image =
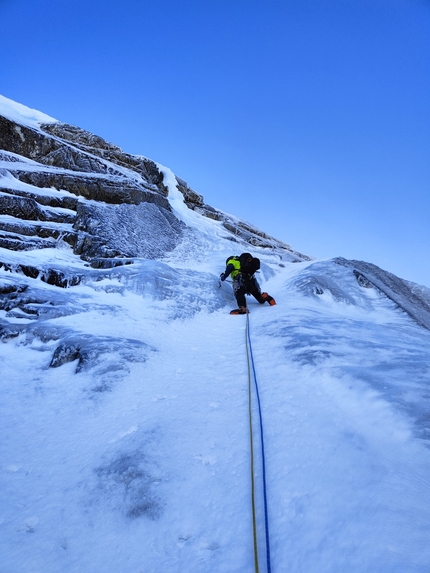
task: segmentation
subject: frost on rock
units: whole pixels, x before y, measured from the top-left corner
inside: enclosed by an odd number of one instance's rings
[[[53,353],[52,359],[49,365],[52,368],[60,367],[64,364],[78,360],[76,369],[76,373],[95,368],[97,369],[97,374],[103,374],[113,370],[126,369],[128,364],[134,362],[145,362],[150,351],[154,351],[155,349],[141,341],[137,340],[121,338],[97,336],[75,333],[63,338]]]
[[[5,262],[0,259],[0,269],[4,269],[6,271],[34,279],[39,279],[48,284],[63,288],[67,288],[71,286],[75,286],[81,282],[83,272],[81,273],[77,273],[70,269],[61,265],[39,264],[36,266],[31,265],[14,261],[12,262]]]
[[[94,203],[79,205],[75,228],[81,232],[75,250],[89,260],[93,258],[137,257],[151,259],[160,258],[176,247],[183,233],[184,224],[180,221],[169,211],[151,203],[142,203],[138,205],[100,205]]]
[[[140,180],[151,189],[162,195],[167,196],[167,191],[163,183],[163,178],[155,163],[151,160],[141,156],[135,156],[124,152],[117,146],[111,143],[107,142],[102,138],[78,127],[67,124],[58,122],[54,123],[41,125],[43,131],[54,135],[61,138],[63,141],[73,143],[74,147],[101,158],[118,167],[118,173],[123,176],[128,169],[133,173],[138,174]]]
[[[359,287],[353,273],[346,270],[338,266],[331,261],[325,262],[316,262],[311,264],[297,275],[290,281],[289,285],[298,291],[307,296],[318,298],[329,295],[335,301],[347,304],[362,306],[369,309],[369,302],[368,298]]]
[[[430,330],[430,290],[400,278],[393,274],[380,268],[373,264],[362,261],[348,260],[342,258],[338,258],[333,261],[339,265],[353,269],[359,282],[363,280],[377,288],[400,308],[408,314],[417,322],[422,326]]]
[[[305,295],[320,298],[328,294],[335,301],[371,308],[371,301],[365,291],[374,288],[389,299],[400,309],[425,328],[430,329],[430,290],[426,288],[404,280],[372,264],[361,261],[348,260],[341,258],[337,258],[330,261],[319,261],[310,265],[290,281],[290,285]]]
[[[38,281],[32,281],[27,278],[25,283],[19,274],[16,275],[12,274],[0,280],[0,309],[6,311],[6,317],[13,316],[13,312],[19,313],[21,317],[27,315],[27,317],[33,316],[48,324],[47,320],[71,315],[88,311],[91,308],[98,307],[87,298],[78,295],[73,291],[62,289],[55,289],[43,288]],[[38,276],[42,283],[48,282],[42,276]]]

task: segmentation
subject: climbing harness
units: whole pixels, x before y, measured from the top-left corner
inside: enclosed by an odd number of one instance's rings
[[[253,537],[254,541],[254,559],[255,573],[259,573],[258,544],[256,508],[256,503],[255,499],[256,495],[254,461],[254,442],[253,429],[252,406],[252,383],[251,379],[253,376],[256,396],[257,398],[259,423],[261,450],[263,490],[265,529],[265,540],[267,568],[267,573],[271,573],[270,544],[267,502],[266,472],[263,427],[261,407],[257,380],[251,342],[249,319],[248,313],[246,316],[246,329],[245,333],[247,361],[248,365],[248,393],[249,415],[250,443],[250,452],[251,487],[252,505]]]

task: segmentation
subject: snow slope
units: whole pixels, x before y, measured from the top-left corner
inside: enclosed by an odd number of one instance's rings
[[[0,94],[0,110],[2,115],[15,122],[31,127],[37,127],[42,123],[53,123],[59,121],[46,114],[28,107],[12,100]]]
[[[187,226],[177,249],[158,260],[136,259],[133,265],[104,270],[91,269],[67,247],[21,252],[0,251],[1,258],[13,264],[49,265],[83,277],[79,285],[64,289],[0,268],[1,296],[27,297],[24,304],[0,311],[1,423],[0,464],[0,573],[179,573],[240,573],[253,570],[253,552],[245,317],[228,315],[235,304],[229,283],[219,288],[217,278],[228,256],[250,248],[229,238],[220,224],[188,210],[171,186],[169,196],[174,212]],[[379,290],[358,281],[351,267],[331,261],[286,262],[276,250],[251,248],[263,261],[259,281],[278,303],[274,308],[249,299],[251,340],[261,398],[265,436],[272,572],[304,573],[427,573],[430,569],[430,484],[429,417],[430,333]],[[265,571],[261,459],[257,450],[256,469],[260,571]],[[82,351],[72,362],[60,362],[66,351],[77,346]],[[420,286],[422,296],[429,297],[429,290]]]
[[[45,321],[84,335],[130,338],[146,344],[144,353],[118,356],[113,345],[111,354],[89,369],[76,373],[77,361],[48,369],[56,341],[21,335],[0,345],[2,400],[1,572],[65,572],[214,571],[237,572],[253,569],[250,493],[245,319],[227,314],[233,303],[228,284],[218,290],[210,258],[190,259],[187,272],[182,251],[178,265],[142,261],[132,270],[123,267],[110,277],[67,289],[75,313]],[[282,267],[263,285],[278,301],[276,308],[249,303],[251,335],[262,402],[266,442],[269,510],[273,571],[318,572],[423,572],[429,570],[430,457],[428,447],[428,387],[430,334],[373,289],[362,289],[347,270],[328,261]],[[337,274],[351,301],[304,293],[296,286],[302,273],[317,265],[319,273]],[[222,242],[213,241],[219,264],[228,252]],[[262,507],[259,503],[259,530],[263,534]],[[10,273],[1,272],[2,282],[14,280]],[[39,282],[38,289],[60,290]],[[206,281],[213,292],[199,287]]]

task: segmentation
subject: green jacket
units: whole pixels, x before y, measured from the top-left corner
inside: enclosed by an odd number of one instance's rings
[[[241,266],[240,262],[239,257],[235,256],[228,259],[227,258],[227,263],[225,275],[226,277],[230,275],[232,279],[233,281],[237,275],[240,274],[241,270]]]

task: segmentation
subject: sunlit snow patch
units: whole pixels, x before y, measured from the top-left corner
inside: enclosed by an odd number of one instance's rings
[[[42,123],[55,123],[59,121],[41,112],[18,103],[5,97],[0,94],[0,114],[17,123],[31,127],[37,127]]]

